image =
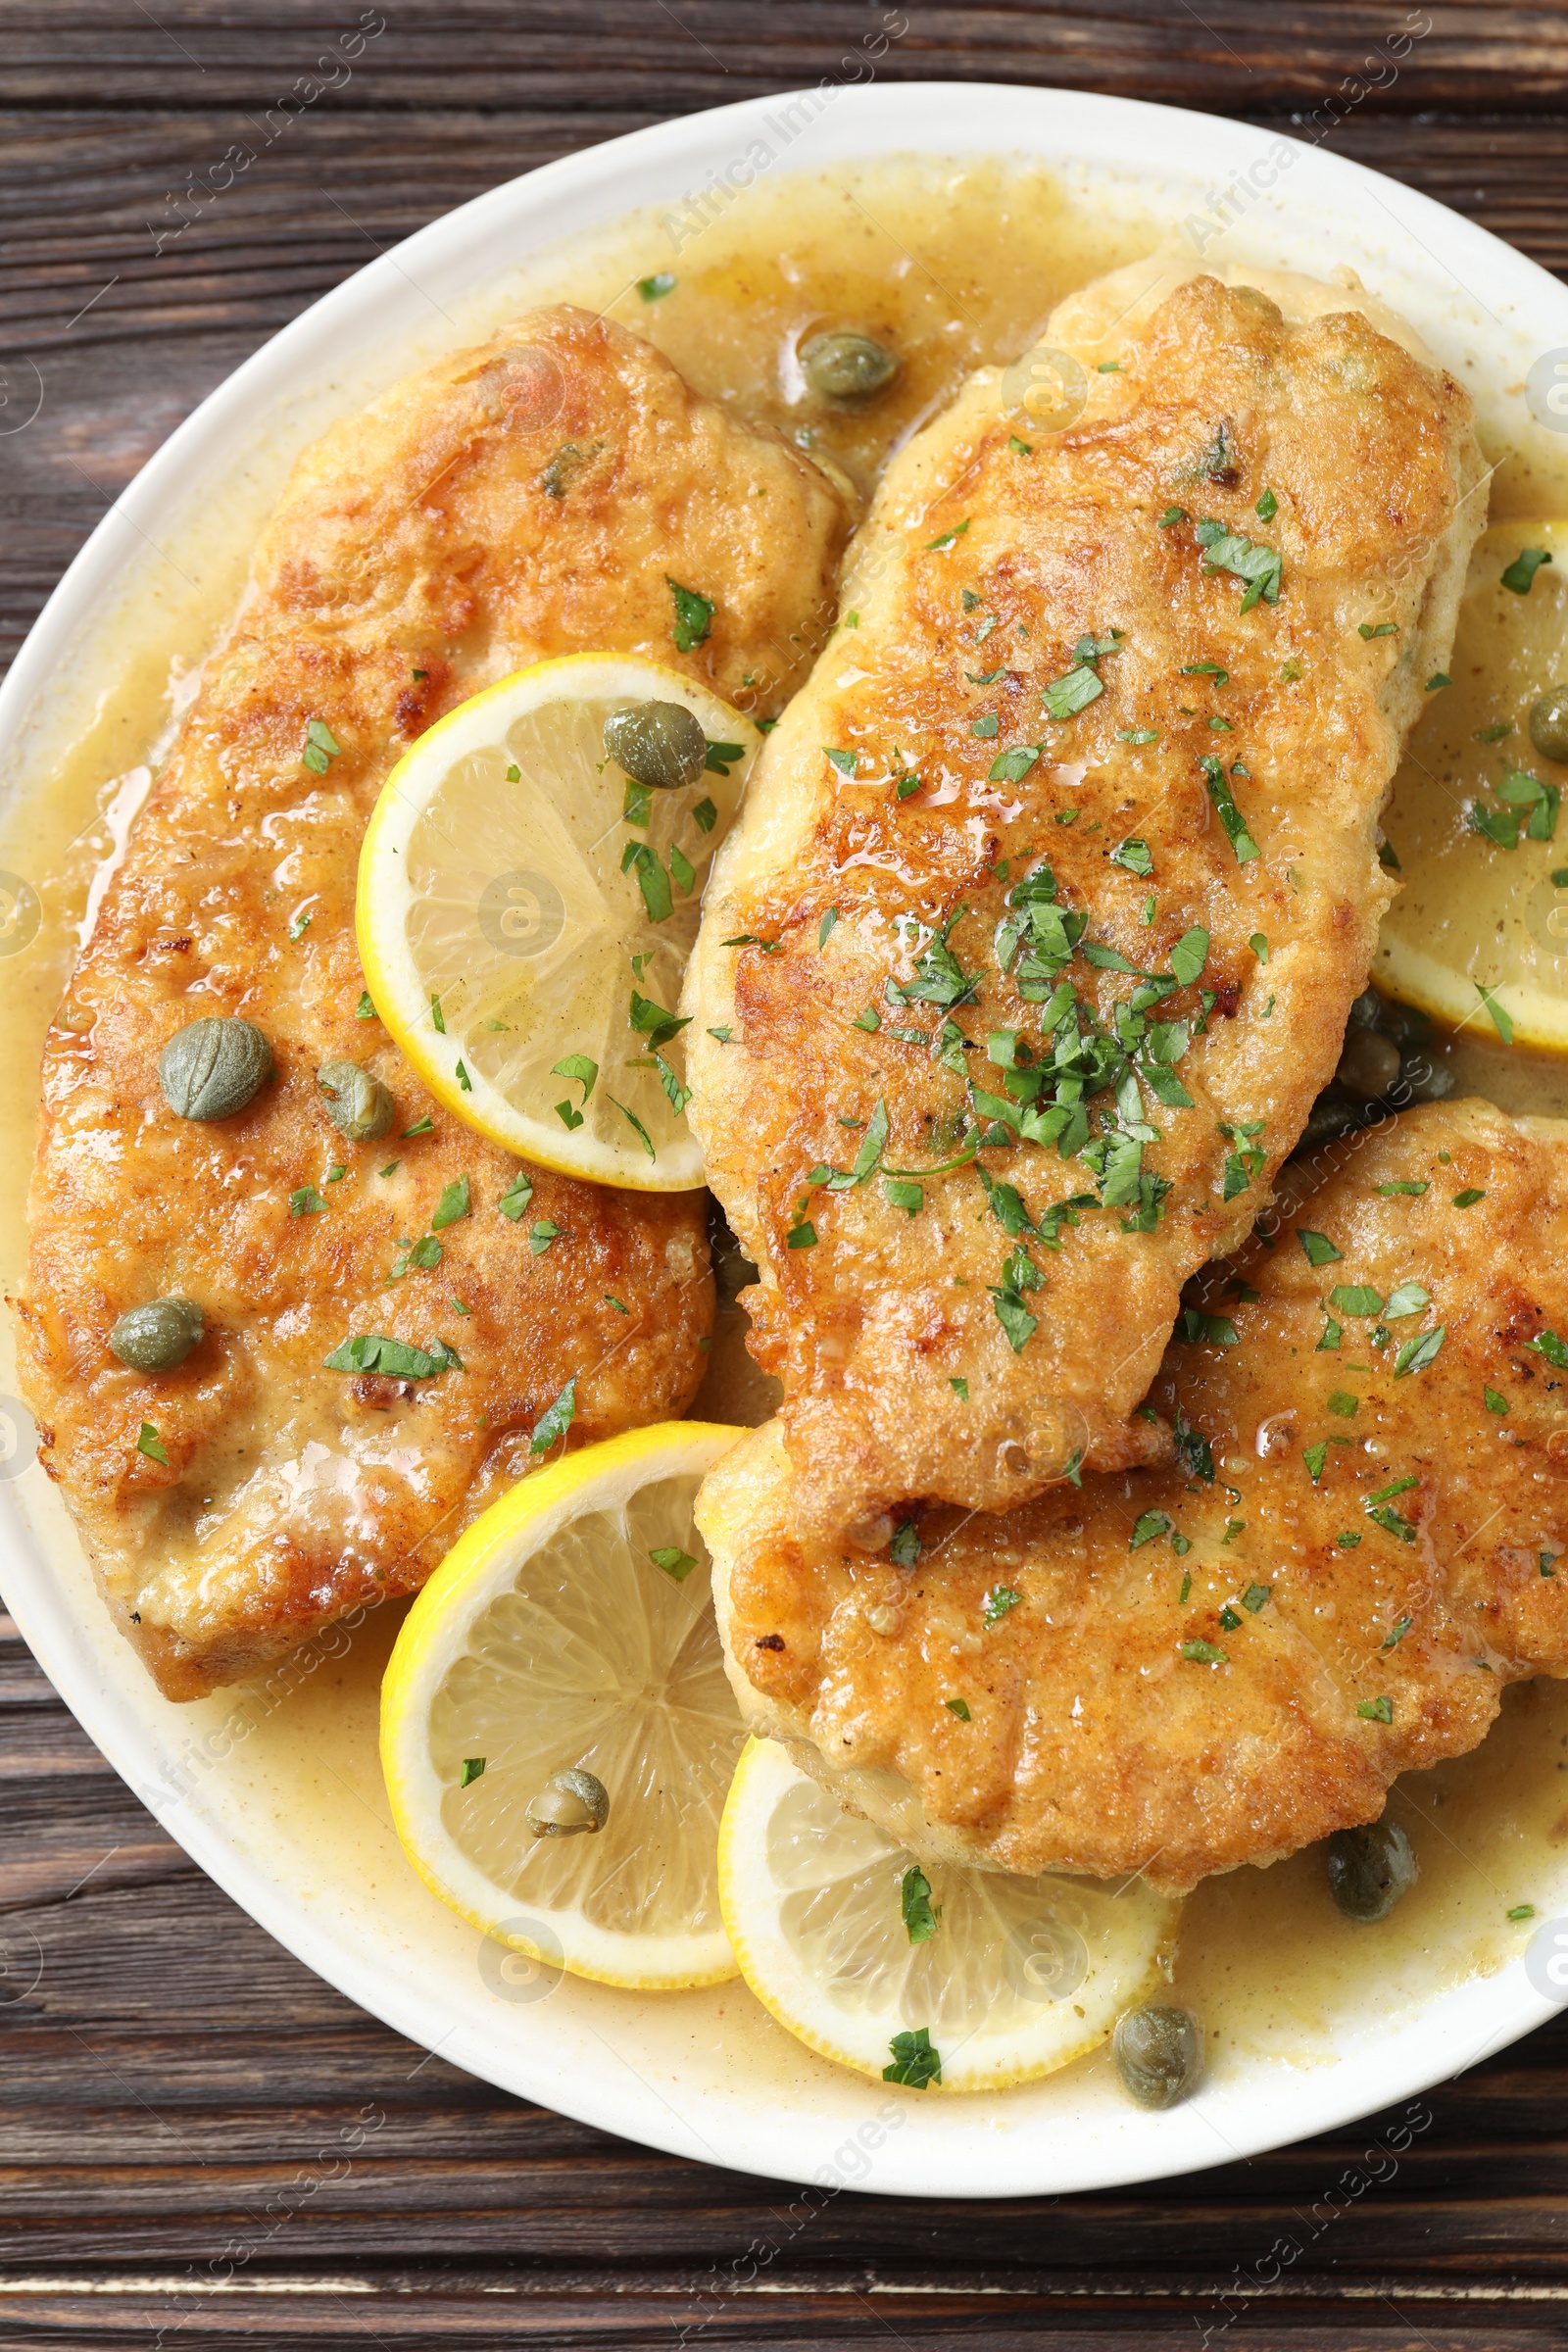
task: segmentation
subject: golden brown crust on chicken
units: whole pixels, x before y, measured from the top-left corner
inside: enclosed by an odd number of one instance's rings
[[[720,856],[688,983],[696,1119],[712,1183],[761,1277],[750,1296],[759,1360],[784,1380],[783,1430],[812,1525],[823,1534],[907,1495],[999,1510],[1040,1492],[1078,1445],[1102,1468],[1150,1458],[1162,1435],[1131,1415],[1152,1380],[1185,1279],[1247,1232],[1334,1064],[1394,882],[1378,863],[1376,818],[1426,678],[1446,651],[1470,544],[1482,521],[1481,466],[1463,391],[1348,311],[1292,326],[1262,295],[1199,277],[1129,326],[1114,372],[1088,372],[1089,408],[1055,435],[1012,412],[989,369],[894,464],[857,547],[841,602],[852,612],[763,753],[744,821]],[[1207,964],[1146,1010],[1148,1022],[1187,1024],[1173,1093],[1146,1038],[1131,1099],[1101,1089],[1090,1117],[1002,1151],[992,1147],[1053,1089],[988,1055],[993,1032],[1015,1033],[1036,1073],[1084,1016],[1054,1009],[1058,977],[1107,1030],[1150,974],[1182,974],[1184,939],[1206,934]],[[1044,953],[1054,912],[1021,945],[997,943],[1020,878],[1045,865],[1084,940],[1064,965]],[[878,1168],[920,1194],[848,1179],[882,1102],[891,1127]],[[1042,1239],[988,1213],[992,1180],[1011,1185]],[[1097,1128],[1125,1135],[1099,1171],[1078,1155]],[[1042,690],[1071,675],[1078,713],[1054,719]],[[980,1137],[980,1161],[924,1178]],[[1088,1193],[1091,1201],[1048,1222],[1052,1205]],[[1224,562],[1262,565],[1254,586]]]
[[[545,312],[402,384],[304,455],[258,555],[253,595],[213,662],[108,894],[46,1048],[23,1355],[46,1470],[60,1482],[115,1612],[169,1695],[186,1697],[254,1670],[352,1604],[418,1586],[466,1522],[529,1464],[529,1432],[575,1377],[574,1443],[681,1412],[700,1384],[712,1301],[701,1196],[625,1195],[536,1171],[526,1215],[500,1211],[516,1168],[424,1096],[374,1018],[362,1019],[352,899],[360,837],[389,767],[431,721],[497,674],[565,649],[643,649],[736,695],[746,677],[780,679],[830,587],[842,529],[838,500],[803,458],[700,401],[651,346],[584,313]],[[160,1048],[186,1021],[241,1012],[271,1040],[276,1074],[245,1110],[218,1124],[176,1119],[158,1085]],[[106,1338],[125,1308],[172,1294],[203,1306],[207,1336],[178,1371],[138,1375],[107,1352]],[[366,1063],[393,1090],[397,1119],[382,1140],[348,1145],[329,1121],[314,1073],[334,1056]],[[455,1347],[466,1369],[416,1382],[322,1369],[328,1351],[366,1332]],[[440,1264],[391,1276],[403,1243],[427,1234],[444,1187],[466,1176],[472,1207],[442,1231]],[[689,657],[672,649],[670,574],[716,604],[710,641]],[[318,775],[301,758],[312,719],[341,748]],[[528,1245],[536,1218],[561,1230],[539,1255]],[[169,1459],[137,1449],[144,1422]]]
[[[1338,1172],[1274,1220],[1274,1235],[1207,1275],[1201,1312],[1228,1317],[1237,1345],[1177,1335],[1151,1398],[1177,1422],[1183,1457],[1171,1468],[1093,1476],[998,1519],[934,1510],[917,1517],[918,1561],[802,1544],[795,1474],[773,1424],[746,1440],[709,1477],[700,1499],[734,1685],[754,1728],[786,1740],[812,1771],[918,1850],[1027,1874],[1059,1867],[1104,1877],[1134,1869],[1173,1891],[1242,1863],[1265,1863],[1380,1811],[1394,1776],[1478,1744],[1510,1679],[1568,1672],[1568,1123],[1510,1120],[1482,1102],[1424,1109],[1329,1150]]]

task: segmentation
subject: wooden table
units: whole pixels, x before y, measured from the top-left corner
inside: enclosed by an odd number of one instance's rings
[[[1558,2023],[1429,2096],[1431,2122],[1379,2186],[1355,2169],[1380,2123],[1225,2170],[1116,2195],[975,2205],[841,2196],[793,2232],[778,2186],[641,2151],[498,2093],[400,2040],[306,1973],[210,1884],[120,1784],[0,1619],[0,2344],[291,2346],[305,2338],[399,2346],[831,2344],[1018,2347],[1046,2332],[1066,2348],[1225,2341],[1250,2348],[1560,2346],[1568,2341],[1568,2026]],[[672,114],[820,79],[885,12],[842,0],[447,0],[432,9],[391,0],[350,81],[313,104],[220,203],[179,199],[362,12],[314,0],[0,0],[1,363],[35,362],[47,395],[34,424],[0,441],[0,636],[8,657],[97,516],[190,408],[267,336],[374,253],[447,209],[540,162]],[[909,0],[879,74],[1054,82],[1178,103],[1289,128],[1341,93],[1334,147],[1433,193],[1558,270],[1568,270],[1568,21],[1560,8],[1433,4],[1430,15],[1325,0],[1121,0],[1115,11],[1017,0],[940,8]],[[1332,2190],[1342,2217],[1270,2279],[1269,2249]],[[1391,82],[1377,46],[1404,28],[1420,32]],[[336,2152],[367,2112],[380,2118],[346,2167]]]

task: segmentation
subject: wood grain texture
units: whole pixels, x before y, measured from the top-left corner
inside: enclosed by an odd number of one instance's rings
[[[354,2010],[234,1909],[120,1784],[0,1620],[0,2344],[57,2347],[351,2344],[440,2348],[865,2345],[1115,2352],[1208,2340],[1239,2352],[1517,2352],[1568,2342],[1568,2023],[1559,2021],[1435,2093],[1392,2180],[1358,2187],[1389,2118],[1246,2165],[1109,2196],[987,2204],[836,2196],[802,2218],[781,2187],[636,2149],[478,2084]],[[883,20],[901,20],[877,76],[1049,81],[1201,108],[1309,134],[1333,93],[1363,90],[1330,135],[1335,149],[1424,189],[1568,275],[1568,22],[1559,6],[1379,8],[1322,0],[1117,0],[1107,9],[1054,5],[867,7],[838,0],[456,0],[436,11],[388,0],[346,79],[292,112],[280,104],[363,17],[359,0],[84,0],[25,8],[0,3],[0,402],[43,378],[43,408],[25,431],[0,435],[0,656],[9,658],[86,531],[173,426],[258,344],[384,245],[535,164],[676,113],[849,73]],[[217,197],[209,186],[222,157],[248,143],[255,162]],[[1428,25],[1391,72],[1387,43],[1406,25]],[[1263,2282],[1276,2240],[1300,2247]]]

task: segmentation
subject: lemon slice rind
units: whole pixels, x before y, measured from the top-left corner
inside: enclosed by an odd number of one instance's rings
[[[635,1190],[687,1191],[704,1183],[701,1148],[629,1016],[632,991],[674,1011],[711,858],[733,822],[761,735],[753,723],[692,678],[639,656],[590,653],[553,659],[498,680],[435,723],[403,755],[381,790],[362,846],[355,908],[361,964],[375,1010],[422,1083],[445,1107],[499,1147],[570,1176]],[[647,825],[631,826],[621,812],[627,778],[603,753],[602,720],[610,709],[656,698],[691,709],[709,740],[743,746],[727,774],[706,771],[696,786],[651,795]],[[662,853],[673,911],[656,924],[623,856],[637,843]],[[575,1056],[598,1065],[591,1091],[554,1066]],[[684,893],[670,869],[673,846],[695,876]],[[684,1064],[678,1040],[662,1049],[678,1081]]]
[[[625,1566],[606,1583],[604,1638],[575,1626],[562,1650],[578,1688],[534,1688],[514,1671],[503,1710],[525,1740],[537,1718],[547,1753],[521,1777],[528,1788],[561,1766],[601,1763],[607,1746],[622,1759],[622,1770],[609,1775],[612,1817],[601,1836],[535,1841],[522,1820],[522,1788],[509,1796],[502,1840],[523,1858],[513,1886],[481,1866],[452,1826],[455,1807],[493,1805],[506,1760],[487,1754],[487,1770],[466,1788],[432,1756],[432,1723],[474,1701],[472,1642],[498,1607],[516,1611],[526,1569],[548,1563],[552,1545],[566,1548],[572,1592],[593,1573],[593,1522],[624,1517],[642,1493],[669,1481],[696,1485],[740,1434],[725,1425],[682,1421],[635,1431],[576,1452],[517,1484],[466,1531],[418,1595],[401,1631],[383,1681],[379,1748],[395,1828],[410,1862],[432,1893],[483,1935],[568,1974],[643,1990],[678,1989],[727,1981],[737,1973],[712,1887],[698,1929],[626,1934],[591,1915],[604,1889],[565,1904],[543,1900],[529,1879],[569,1867],[591,1873],[613,1830],[621,1841],[610,1872],[666,1871],[677,1859],[689,1877],[703,1873],[701,1839],[715,1853],[718,1811],[743,1736],[723,1671],[710,1605],[706,1551],[694,1527],[674,1537],[700,1563],[676,1586],[650,1560],[635,1563],[650,1616],[677,1624],[718,1696],[711,1722],[688,1706],[676,1710],[677,1767],[653,1790],[645,1785],[661,1751],[623,1703],[618,1720],[598,1666],[616,1644],[654,1679],[662,1663],[628,1610]],[[679,1816],[678,1848],[665,1815]],[[578,1521],[590,1528],[586,1553]]]
[[[737,1768],[719,1834],[719,1896],[736,1960],[749,1988],[782,2028],[823,2057],[878,2082],[884,2078],[894,2034],[925,2026],[942,2058],[941,2089],[956,2093],[1011,2088],[1058,2070],[1106,2040],[1122,2011],[1150,1996],[1171,1962],[1180,1904],[1136,1882],[1120,1886],[1063,1877],[1028,1880],[930,1863],[927,1878],[941,1916],[929,1941],[909,1943],[899,1895],[904,1875],[915,1859],[863,1820],[850,1815],[772,1740],[752,1739]]]

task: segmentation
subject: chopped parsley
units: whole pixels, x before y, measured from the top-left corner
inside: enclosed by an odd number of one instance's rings
[[[1207,573],[1225,570],[1248,583],[1239,610],[1244,613],[1251,610],[1260,599],[1272,605],[1278,602],[1282,578],[1282,561],[1279,551],[1252,543],[1245,536],[1228,532],[1222,523],[1206,517],[1195,525],[1194,537],[1204,552],[1202,569]]]
[[[446,1184],[430,1221],[432,1231],[439,1231],[470,1214],[470,1181],[466,1174]]]
[[[575,1417],[576,1406],[575,1394],[577,1376],[573,1374],[535,1426],[530,1440],[530,1454],[534,1457],[545,1452],[559,1440],[564,1438]]]
[[[318,718],[308,722],[306,743],[300,755],[304,764],[315,773],[324,775],[332,759],[340,755],[342,747],[338,744],[326,724]]]
[[[534,1188],[531,1178],[519,1168],[513,1178],[507,1190],[500,1198],[497,1204],[502,1214],[514,1223],[519,1221],[532,1200]]]
[[[988,772],[988,781],[1021,782],[1028,774],[1041,756],[1041,746],[1017,745],[999,755]]]
[[[1483,983],[1474,983],[1497,1033],[1504,1045],[1510,1045],[1513,1041],[1513,1023],[1509,1014]]]
[[[1260,855],[1257,844],[1250,834],[1218,760],[1206,755],[1198,761],[1204,775],[1207,792],[1233,848],[1238,864],[1249,862]]]
[[[919,1562],[922,1546],[913,1519],[906,1519],[897,1528],[890,1544],[890,1555],[895,1565],[906,1568],[912,1568]]]
[[[677,281],[673,272],[660,271],[638,280],[638,292],[645,303],[651,303],[661,298],[673,289]]]
[[[1381,1694],[1374,1698],[1359,1702],[1357,1708],[1358,1717],[1391,1726],[1394,1718],[1393,1701],[1387,1694]]]
[[[293,1218],[326,1210],[327,1204],[314,1185],[307,1185],[292,1191],[290,1198],[290,1213]]]
[[[451,1368],[464,1369],[460,1356],[445,1342],[436,1339],[427,1349],[383,1335],[368,1334],[347,1339],[323,1360],[323,1368],[356,1373],[376,1372],[395,1378],[416,1380],[438,1376]]]
[[[144,1421],[140,1425],[136,1448],[139,1453],[163,1466],[170,1466],[170,1456],[154,1425]]]
[[[1104,692],[1103,684],[1093,665],[1080,662],[1044,688],[1042,697],[1052,718],[1065,720],[1085,709]]]
[[[1206,1640],[1195,1639],[1181,1642],[1178,1653],[1187,1661],[1211,1666],[1229,1663],[1228,1653]]]
[[[542,1255],[562,1234],[563,1230],[552,1219],[542,1218],[534,1221],[530,1228],[530,1253],[535,1256]]]
[[[698,592],[685,587],[666,574],[666,583],[670,589],[674,607],[674,617],[671,630],[672,639],[678,653],[689,654],[708,639],[716,605]]]
[[[982,1624],[990,1629],[1019,1603],[1021,1596],[1014,1589],[1000,1584],[990,1589],[984,1597],[982,1605]]]
[[[367,987],[360,990],[360,1000],[354,1008],[354,1018],[358,1021],[374,1021],[380,1017],[370,1000],[370,992]]]
[[[1400,1319],[1418,1311],[1431,1302],[1430,1295],[1422,1284],[1416,1281],[1409,1281],[1399,1285],[1390,1295],[1383,1310],[1383,1318],[1389,1321]]]
[[[657,923],[669,919],[673,905],[669,877],[656,854],[648,844],[641,842],[627,842],[622,854],[620,871],[635,870],[649,921]]]
[[[1140,1514],[1135,1523],[1129,1541],[1129,1552],[1135,1550],[1151,1541],[1156,1540],[1170,1531],[1172,1524],[1170,1517],[1163,1510],[1150,1509]]]
[[[935,1935],[942,1908],[932,1906],[930,1883],[916,1863],[906,1869],[901,1881],[901,1911],[908,1941],[913,1944],[929,1941]]]
[[[677,1583],[682,1583],[699,1565],[698,1559],[676,1544],[652,1548],[649,1555],[653,1564]]]
[[[969,528],[969,518],[965,518],[949,530],[937,536],[927,543],[925,552],[942,552],[952,547]]]
[[[483,1775],[486,1769],[488,1759],[481,1757],[463,1758],[460,1776],[460,1788],[466,1788]]]
[[[1446,1334],[1446,1326],[1441,1325],[1428,1332],[1417,1335],[1402,1345],[1396,1354],[1394,1368],[1395,1378],[1421,1372],[1430,1366],[1440,1350]]]
[[[969,1722],[973,1719],[968,1704],[962,1697],[948,1697],[943,1702],[946,1708],[963,1722]]]
[[[1461,1209],[1468,1209],[1486,1197],[1485,1188],[1465,1188],[1451,1197],[1451,1205]]]
[[[882,2070],[882,2078],[885,2082],[922,2090],[932,2082],[942,2082],[941,2054],[931,2043],[929,2030],[923,2027],[913,2031],[901,2032],[892,2036],[889,2046],[893,2062]]]
[[[1153,865],[1152,854],[1147,843],[1138,837],[1129,837],[1117,845],[1109,854],[1110,862],[1121,866],[1142,878],[1149,878],[1152,875]]]
[[[1545,550],[1526,548],[1521,550],[1500,575],[1501,583],[1505,588],[1522,597],[1530,594],[1537,571],[1542,567],[1553,564],[1553,556]]]

